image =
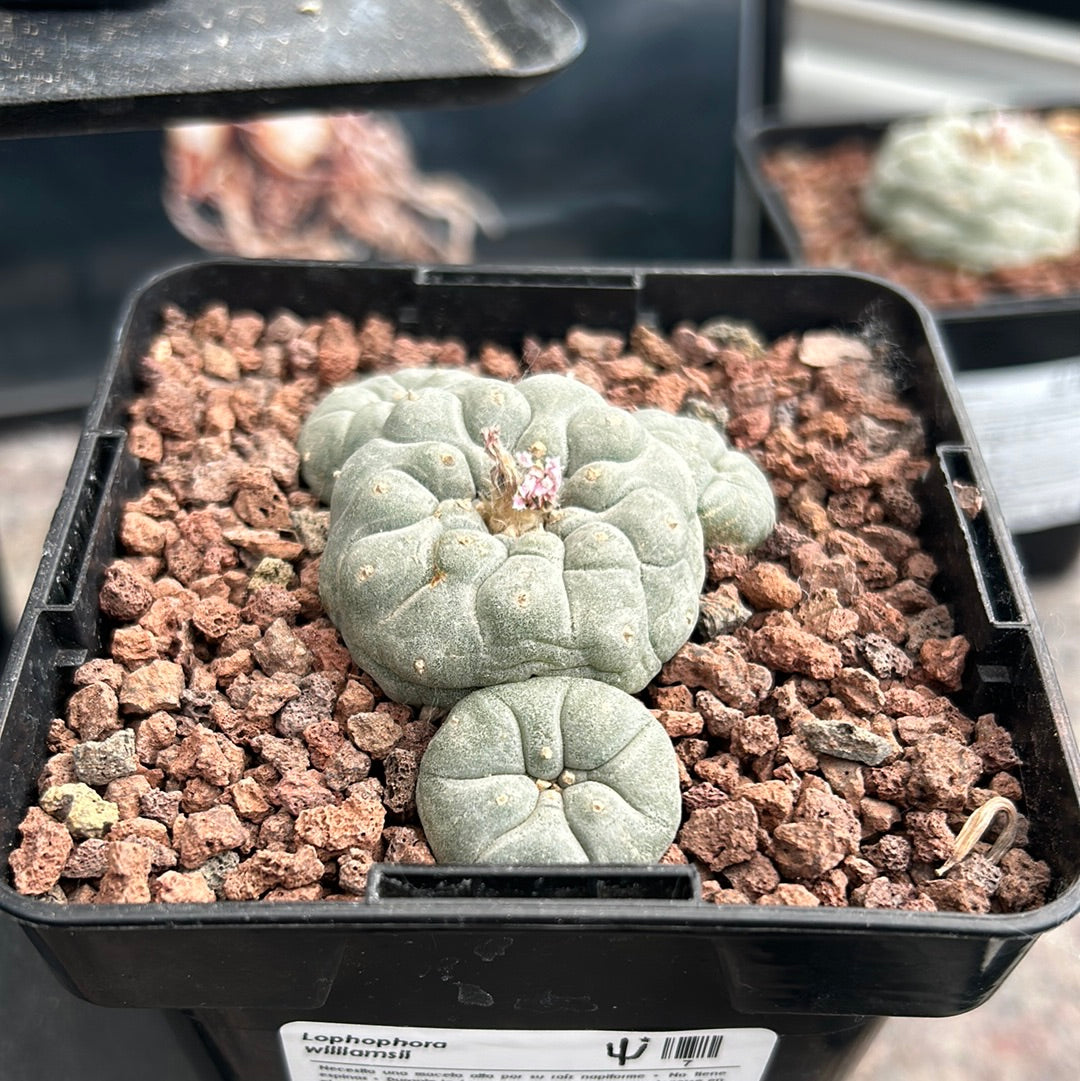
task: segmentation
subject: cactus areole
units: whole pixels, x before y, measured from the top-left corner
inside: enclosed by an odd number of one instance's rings
[[[1042,259],[1064,256],[1080,247],[1080,164],[1061,139],[1036,119],[1019,115],[990,114],[949,115],[891,125],[877,153],[873,171],[862,196],[866,215],[888,235],[921,258],[979,272],[1029,264]]]
[[[320,598],[357,664],[377,680],[388,695],[405,703],[450,706],[477,688],[549,675],[572,675],[602,681],[632,693],[641,690],[690,635],[697,621],[706,546],[723,544],[749,550],[765,539],[775,523],[774,501],[768,482],[749,458],[731,449],[719,431],[703,422],[651,410],[633,413],[609,406],[595,390],[562,375],[539,375],[511,384],[458,371],[414,369],[365,379],[332,391],[308,418],[298,440],[305,480],[331,508],[331,525],[320,567]]]
[[[674,839],[682,813],[676,756],[669,736],[640,701],[605,683],[572,677],[541,677],[473,692],[453,708],[423,755],[417,785],[417,808],[429,843],[439,863],[655,863]]]

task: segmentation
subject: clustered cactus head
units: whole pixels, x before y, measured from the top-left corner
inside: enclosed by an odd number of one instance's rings
[[[452,708],[422,758],[417,785],[417,807],[429,843],[439,863],[644,863],[657,861],[674,839],[682,814],[677,762],[671,739],[640,701],[604,683],[571,677],[545,677],[475,691]]]
[[[649,409],[633,414],[607,404],[595,390],[564,376],[538,375],[513,385],[460,372],[415,369],[363,380],[332,392],[309,417],[298,440],[304,479],[331,507],[331,523],[320,565],[320,598],[355,660],[397,701],[454,707],[421,759],[416,804],[432,850],[441,862],[554,863],[656,861],[673,840],[682,813],[678,769],[672,744],[663,728],[629,692],[639,692],[688,638],[697,622],[707,545],[724,544],[747,550],[762,542],[776,524],[774,498],[765,476],[710,424]]]
[[[892,124],[875,157],[874,169],[862,196],[865,213],[887,234],[921,258],[982,272],[1068,255],[1080,245],[1080,163],[1065,143],[1035,117],[997,113],[949,115]]]
[[[449,707],[477,688],[545,675],[569,674],[602,680],[632,693],[639,692],[688,638],[697,622],[706,546],[721,544],[750,549],[771,533],[775,519],[774,497],[762,472],[709,424],[648,410],[636,414],[610,406],[595,390],[562,375],[537,375],[514,385],[457,371],[415,369],[374,377],[333,391],[308,418],[299,441],[305,480],[331,507],[331,527],[320,565],[320,595],[355,660],[397,701]]]

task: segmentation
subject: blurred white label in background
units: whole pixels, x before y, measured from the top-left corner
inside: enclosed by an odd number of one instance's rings
[[[956,380],[1008,527],[1015,533],[1027,533],[1080,521],[1080,356],[1041,363],[956,373]]]

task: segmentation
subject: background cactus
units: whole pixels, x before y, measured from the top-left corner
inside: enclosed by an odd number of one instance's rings
[[[639,701],[605,683],[574,678],[542,677],[515,684],[476,691],[455,705],[424,754],[417,783],[417,806],[428,841],[439,863],[654,863],[673,841],[682,815],[675,750],[666,732]]]
[[[1080,244],[1080,165],[1062,141],[1034,117],[985,113],[967,116],[950,115],[897,123],[889,128],[875,158],[874,169],[863,194],[864,211],[884,232],[922,258],[983,272],[1068,254]]]
[[[331,527],[320,567],[320,597],[356,661],[398,701],[450,705],[475,688],[542,675],[570,674],[603,680],[631,692],[639,691],[689,636],[696,624],[706,544],[723,543],[748,550],[765,538],[774,524],[774,503],[768,483],[751,462],[729,448],[719,433],[698,421],[631,413],[609,406],[593,389],[563,376],[539,375],[513,385],[460,372],[415,369],[368,379],[332,392],[309,417],[299,440],[305,480],[331,507]],[[507,477],[555,460],[562,469],[557,499],[504,514],[520,493]]]

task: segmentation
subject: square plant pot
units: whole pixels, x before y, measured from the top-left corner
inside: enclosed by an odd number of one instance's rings
[[[231,1077],[281,1081],[317,1077],[318,1062],[386,1069],[426,1064],[421,1051],[453,1043],[455,1069],[505,1071],[480,1045],[520,1047],[521,1032],[546,1030],[550,1072],[582,1067],[581,1046],[594,1048],[591,1070],[605,1071],[651,1055],[653,1067],[677,1075],[684,1064],[742,1066],[741,1076],[778,1081],[843,1076],[881,1016],[949,1016],[985,1002],[1039,935],[1069,919],[1080,906],[1080,802],[1076,746],[1017,561],[946,364],[936,329],[922,306],[886,283],[856,273],[801,270],[606,269],[601,271],[382,269],[314,264],[212,262],[183,267],[150,281],[132,298],[88,420],[0,689],[0,907],[19,922],[72,990],[96,1004],[182,1009],[194,1015]],[[706,903],[692,866],[464,867],[383,863],[373,868],[360,901],[243,901],[202,904],[59,904],[13,891],[7,864],[45,759],[49,724],[63,713],[77,667],[106,654],[113,625],[98,605],[105,568],[119,552],[117,533],[125,502],[141,494],[145,480],[124,426],[165,307],[198,313],[212,302],[269,316],[284,309],[311,320],[335,311],[357,322],[376,312],[418,338],[454,337],[474,352],[487,342],[518,351],[527,335],[544,341],[581,326],[627,333],[639,322],[669,332],[681,322],[723,317],[752,324],[770,340],[795,332],[875,326],[894,347],[892,364],[925,430],[930,465],[919,486],[920,540],[939,567],[935,585],[971,646],[956,702],[972,718],[992,711],[1008,729],[1022,762],[1023,805],[1032,853],[1050,869],[1046,902],[1025,911],[978,914],[846,907]],[[958,496],[974,488],[983,496],[975,507]]]
[[[947,312],[965,316],[1010,309],[1019,301],[1036,301],[1047,306],[1075,307],[1080,300],[1080,253],[1029,267],[983,274],[958,271],[924,261],[897,248],[866,222],[859,208],[859,194],[876,149],[890,124],[906,117],[856,118],[825,123],[789,123],[770,110],[744,116],[736,132],[738,166],[756,220],[756,250],[739,252],[742,258],[815,266],[846,267],[885,278],[916,294],[936,314]],[[1065,117],[1070,123],[1079,111],[1071,105],[1026,110],[1038,114]]]

